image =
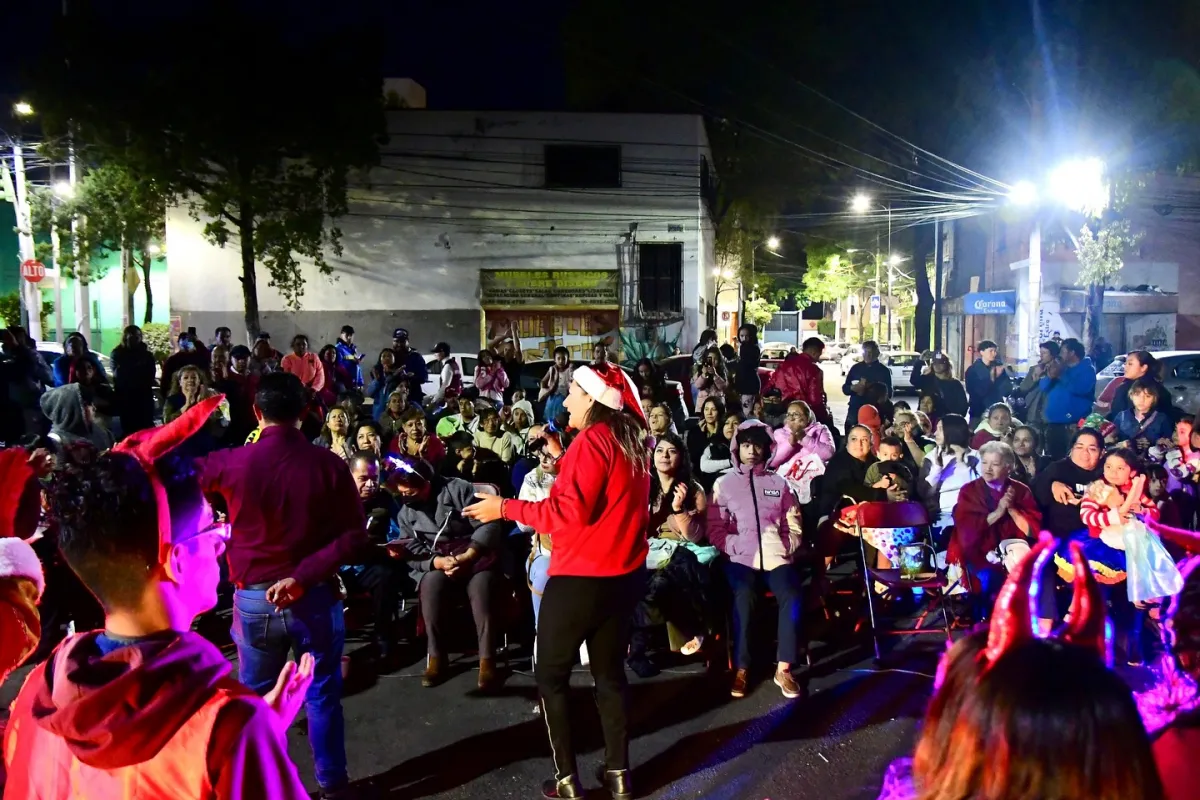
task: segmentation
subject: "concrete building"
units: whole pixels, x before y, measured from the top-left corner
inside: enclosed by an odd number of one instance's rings
[[[947,226],[945,299],[943,303],[943,343],[958,373],[976,358],[976,344],[985,339],[996,341],[1006,362],[1022,365],[1041,343],[1057,333],[1063,338],[1083,338],[1087,288],[1078,284],[1079,264],[1064,231],[1043,230],[1040,301],[1035,309],[1029,280],[1030,234],[1033,225],[1029,219],[1006,219],[996,214],[956,221]],[[1200,237],[1195,200],[1183,201],[1179,198],[1200,197],[1200,178],[1165,176],[1153,179],[1134,194],[1124,212],[1142,238],[1135,251],[1125,257],[1123,270],[1106,286],[1101,332],[1117,353],[1143,348],[1153,350],[1200,349],[1200,309]],[[1037,314],[1037,337],[1033,336],[1030,314]]]
[[[605,341],[626,360],[690,350],[702,329],[716,324],[714,233],[708,210],[714,179],[706,130],[699,115],[444,111],[405,108],[388,111],[388,136],[378,167],[352,180],[348,215],[339,219],[345,254],[331,259],[332,280],[308,265],[301,309],[289,310],[260,265],[258,286],[262,325],[282,350],[294,332],[308,333],[314,346],[334,341],[342,324],[354,324],[360,344],[374,355],[398,326],[409,328],[414,346],[425,351],[444,339],[457,351],[473,351],[513,326],[528,359],[549,358],[555,345],[566,345],[575,357],[589,358],[594,341]],[[178,207],[167,216],[172,313],[204,332],[224,323],[239,332],[243,316],[238,242],[221,249],[203,240],[203,224]]]

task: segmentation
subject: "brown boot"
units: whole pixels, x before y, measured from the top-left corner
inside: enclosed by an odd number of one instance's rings
[[[422,677],[421,683],[423,687],[428,688],[434,687],[440,683],[442,678],[441,665],[441,659],[437,656],[431,655],[427,657],[427,665]]]
[[[482,658],[479,662],[478,687],[480,691],[485,692],[489,691],[495,687],[496,683],[496,673],[493,659],[487,658]]]
[[[738,669],[735,674],[734,680],[731,689],[731,696],[735,698],[741,698],[745,697],[747,690],[748,674],[748,670],[744,669]]]

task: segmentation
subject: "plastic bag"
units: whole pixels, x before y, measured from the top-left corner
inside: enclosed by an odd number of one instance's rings
[[[1130,601],[1137,603],[1175,595],[1183,588],[1182,575],[1158,536],[1149,531],[1142,521],[1136,519],[1122,526],[1126,558],[1127,590]]]
[[[797,455],[787,461],[777,469],[777,473],[786,479],[797,495],[798,501],[802,506],[812,501],[811,485],[813,478],[825,474],[825,463],[814,452],[802,455]]]

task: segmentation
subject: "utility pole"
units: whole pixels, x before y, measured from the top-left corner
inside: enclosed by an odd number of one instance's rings
[[[939,217],[934,217],[934,249],[935,267],[934,276],[935,284],[933,288],[934,302],[933,315],[934,321],[933,346],[934,352],[940,352],[942,348],[942,293],[944,248]]]
[[[14,165],[16,210],[19,233],[19,245],[22,261],[35,259],[34,241],[32,234],[32,222],[28,196],[23,149],[19,143],[13,142],[12,149]],[[36,340],[42,340],[41,319],[41,293],[36,284],[22,280],[21,295],[24,299],[27,312],[27,329],[29,336]]]
[[[75,269],[75,314],[76,330],[85,336],[91,342],[91,315],[88,276],[90,264],[82,263],[79,240],[80,226],[86,223],[77,217],[72,218],[73,258]],[[69,183],[73,192],[77,191],[78,177],[78,170],[76,154],[72,135],[69,145]],[[98,348],[99,343],[91,343]]]

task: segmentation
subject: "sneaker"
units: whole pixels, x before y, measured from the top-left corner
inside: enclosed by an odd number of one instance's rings
[[[790,699],[799,698],[802,694],[802,690],[789,669],[784,669],[780,668],[775,671],[774,682],[781,690],[784,697]]]
[[[633,794],[629,769],[615,770],[607,770],[603,765],[599,765],[596,770],[596,777],[602,788],[608,791],[613,800],[632,800]]]
[[[741,698],[745,697],[747,691],[748,671],[745,669],[738,669],[735,674],[734,680],[731,689],[731,696],[735,698]]]

